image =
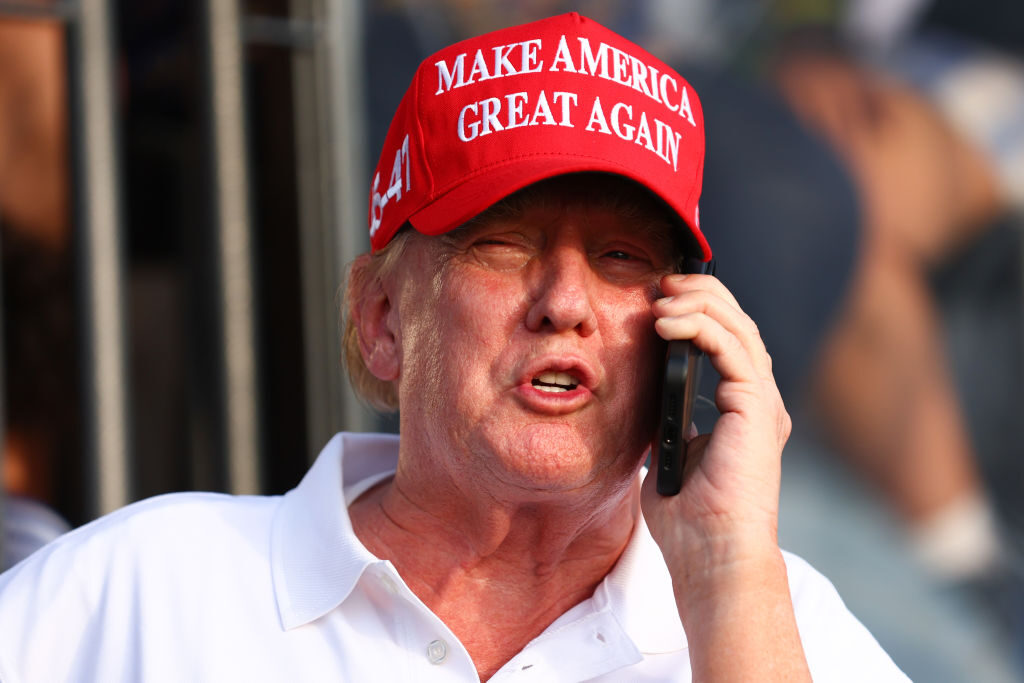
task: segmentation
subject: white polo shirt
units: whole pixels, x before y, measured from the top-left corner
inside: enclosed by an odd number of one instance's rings
[[[409,589],[389,561],[378,560],[355,538],[346,505],[396,468],[398,439],[387,435],[339,434],[330,441],[297,488],[279,497],[238,497],[200,493],[170,494],[134,504],[67,534],[0,577],[0,680],[9,683],[64,681],[246,681],[478,681],[476,670],[460,641]],[[669,575],[642,518],[623,556],[589,599],[568,610],[490,679],[496,681],[690,681],[690,666],[686,638],[677,615]],[[816,681],[906,680],[864,627],[848,612],[831,584],[801,559],[785,555],[802,640]]]

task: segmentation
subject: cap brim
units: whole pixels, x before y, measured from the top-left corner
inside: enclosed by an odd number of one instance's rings
[[[472,177],[464,180],[409,217],[409,221],[416,230],[427,235],[440,235],[458,227],[504,198],[529,185],[556,176],[579,172],[604,172],[619,175],[640,184],[665,203],[685,224],[701,250],[705,261],[711,259],[711,249],[699,228],[683,215],[677,202],[647,185],[641,177],[626,168],[605,160],[584,157],[540,156],[508,162],[496,168],[482,169]]]

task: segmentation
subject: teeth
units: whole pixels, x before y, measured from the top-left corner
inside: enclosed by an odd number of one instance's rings
[[[563,372],[546,371],[538,375],[532,382],[534,386],[543,391],[553,392],[568,391],[577,387],[580,382],[570,374]]]

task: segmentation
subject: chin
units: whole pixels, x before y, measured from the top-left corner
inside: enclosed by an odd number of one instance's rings
[[[576,427],[564,423],[558,424],[541,423],[525,427],[498,444],[496,453],[505,471],[504,475],[510,483],[529,490],[552,492],[572,491],[591,485],[615,486],[635,471],[635,458],[623,457],[625,453],[610,444],[602,445],[593,442]]]

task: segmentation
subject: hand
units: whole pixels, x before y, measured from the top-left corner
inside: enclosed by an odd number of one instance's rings
[[[653,476],[645,483],[644,512],[652,532],[665,551],[687,553],[704,548],[710,540],[734,535],[745,543],[775,548],[782,449],[792,426],[773,378],[771,361],[754,322],[742,311],[732,294],[714,277],[702,275],[669,275],[661,281],[664,297],[653,304],[657,331],[664,339],[692,339],[705,353],[722,378],[714,399],[721,414],[711,434],[692,437],[687,448],[687,467],[682,490],[678,496],[664,497],[655,494]]]
[[[653,303],[657,332],[666,339],[690,339],[705,352],[722,378],[714,398],[721,414],[711,434],[695,436],[689,441],[683,487],[677,496],[663,497],[656,492],[656,476],[647,476],[642,489],[642,506],[647,525],[661,550],[672,578],[677,607],[688,638],[694,680],[809,680],[789,590],[785,563],[776,542],[782,449],[791,431],[791,422],[773,378],[771,361],[754,322],[742,311],[732,294],[716,278],[706,275],[668,275],[660,282],[665,296]]]

